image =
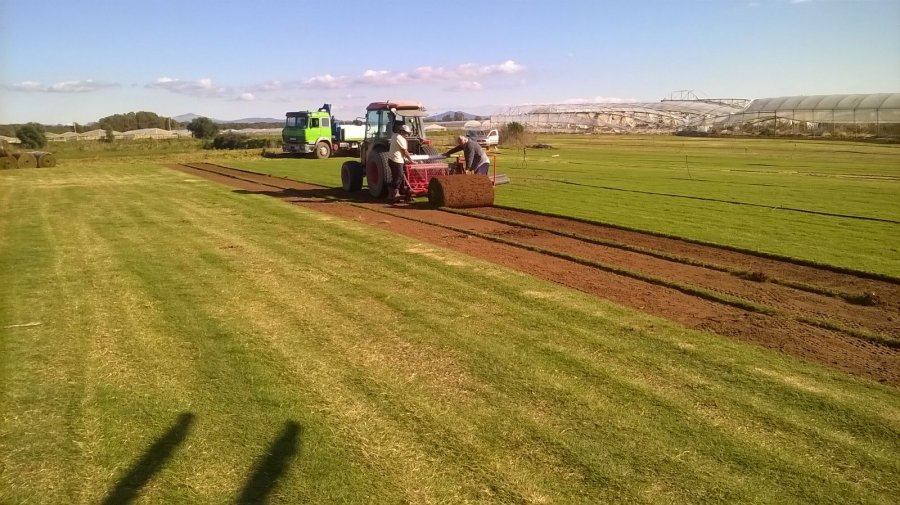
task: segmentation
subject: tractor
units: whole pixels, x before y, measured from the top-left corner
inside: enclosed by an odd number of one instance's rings
[[[416,196],[429,195],[429,201],[438,206],[463,207],[488,206],[493,204],[493,182],[490,178],[459,175],[449,175],[450,170],[446,158],[435,149],[426,138],[423,122],[426,112],[421,103],[409,101],[387,101],[368,104],[365,120],[365,133],[360,149],[360,161],[347,161],[341,167],[342,188],[349,193],[360,191],[365,177],[370,195],[376,198],[384,198],[387,194],[393,178],[388,161],[388,154],[391,137],[401,125],[408,125],[412,132],[408,139],[408,150],[414,163],[404,165],[404,174],[406,181],[405,196],[409,199]]]
[[[426,114],[425,109],[420,103],[408,101],[371,102],[367,107],[364,138],[360,146],[360,162],[348,161],[343,164],[341,176],[344,190],[348,192],[360,191],[364,177],[367,181],[369,193],[376,198],[384,197],[387,193],[391,182],[391,172],[388,162],[388,153],[391,137],[401,125],[407,125],[413,130],[408,140],[408,151],[416,162],[414,168],[407,167],[407,181],[411,187],[417,178],[446,174],[447,166],[443,156],[437,153],[426,138],[423,126],[422,119]]]

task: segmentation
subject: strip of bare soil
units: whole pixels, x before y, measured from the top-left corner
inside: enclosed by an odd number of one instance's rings
[[[421,205],[389,205],[369,199],[365,193],[351,201],[343,191],[209,164],[191,164],[172,167],[246,191],[267,194],[315,210],[375,226],[499,264],[680,323],[782,351],[886,383],[900,386],[900,348],[894,343],[900,339],[900,288],[892,282],[867,278],[637,232],[508,209],[484,208],[474,209],[485,217],[444,212]],[[842,298],[793,288],[788,285],[754,281],[717,269],[598,244],[544,230],[553,230],[580,236],[601,238],[699,262],[761,272],[760,279],[777,278],[846,293],[874,293],[871,306],[853,304]],[[743,310],[727,301],[733,297],[772,311]],[[534,226],[530,228],[484,218],[497,217]],[[712,298],[691,293],[693,289],[713,293]],[[642,276],[662,281],[648,283]],[[622,275],[623,270],[637,275]]]

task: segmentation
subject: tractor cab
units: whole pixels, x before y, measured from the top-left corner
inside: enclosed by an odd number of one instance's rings
[[[392,136],[401,125],[408,125],[412,131],[409,137],[409,153],[415,155],[432,155],[436,153],[427,140],[422,120],[426,115],[425,109],[419,102],[395,101],[389,102],[375,102],[368,105],[365,120],[365,138],[360,152],[361,156],[361,163],[365,164],[371,151],[387,151]]]

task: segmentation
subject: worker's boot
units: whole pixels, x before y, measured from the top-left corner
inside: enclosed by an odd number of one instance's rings
[[[399,197],[399,192],[397,188],[396,188],[391,187],[389,191],[388,196],[388,201],[393,203],[394,202],[398,201]]]

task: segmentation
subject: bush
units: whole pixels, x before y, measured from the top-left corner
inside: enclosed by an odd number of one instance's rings
[[[46,146],[47,142],[44,127],[37,123],[32,122],[24,125],[15,130],[16,137],[20,140],[22,147],[29,148],[42,148]]]
[[[500,139],[503,144],[515,145],[517,146],[526,144],[528,140],[524,126],[520,123],[516,122],[511,122],[500,128]]]
[[[191,132],[195,138],[202,139],[210,139],[216,136],[220,128],[210,119],[205,117],[199,117],[194,119],[185,127]]]
[[[263,138],[253,138],[239,134],[230,132],[221,135],[217,135],[207,147],[214,149],[244,149],[265,148],[270,140]]]

